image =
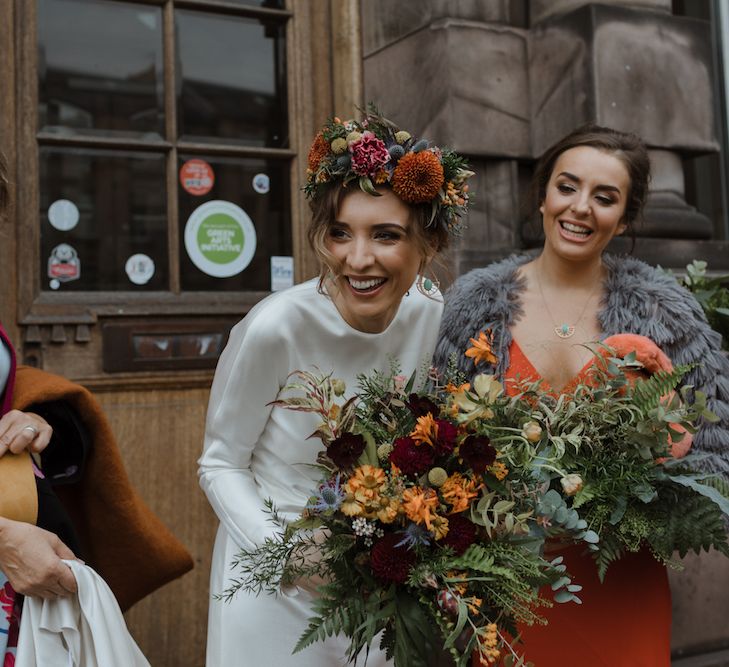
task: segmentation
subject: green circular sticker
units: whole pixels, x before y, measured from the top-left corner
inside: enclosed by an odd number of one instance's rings
[[[255,253],[257,239],[254,226],[249,216],[239,207],[231,202],[220,200],[205,202],[192,213],[185,226],[185,247],[193,263],[203,272],[214,277],[229,277],[237,274],[249,265]]]
[[[204,219],[198,228],[197,237],[198,246],[203,254],[208,260],[217,264],[228,264],[234,261],[242,252],[245,241],[243,230],[236,220],[226,213],[213,213]]]

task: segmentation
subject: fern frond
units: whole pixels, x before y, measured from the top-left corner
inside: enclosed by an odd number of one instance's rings
[[[650,378],[636,382],[632,390],[635,405],[645,414],[659,405],[661,398],[673,391],[692,368],[691,365],[676,366],[672,371],[660,370],[653,374]]]
[[[624,549],[621,541],[617,535],[613,533],[608,532],[605,534],[600,534],[600,540],[599,547],[594,555],[598,571],[598,576],[601,582],[603,581],[607,570],[610,564],[619,559],[624,554]]]
[[[681,510],[663,513],[660,524],[665,530],[653,533],[647,537],[647,541],[656,552],[668,560],[675,550],[682,558],[690,551],[697,553],[715,548],[729,557],[729,548],[723,516],[719,508],[711,499],[683,488],[670,490],[673,497],[668,505]],[[665,503],[667,499],[660,497],[656,503]]]

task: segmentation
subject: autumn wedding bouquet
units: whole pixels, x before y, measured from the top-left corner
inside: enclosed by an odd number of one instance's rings
[[[282,408],[313,413],[321,420],[314,434],[325,446],[318,459],[323,476],[299,519],[287,524],[269,502],[268,511],[281,530],[256,549],[241,552],[234,565],[240,575],[222,597],[241,591],[272,594],[302,579],[320,580],[309,625],[294,648],[295,652],[336,633],[349,638],[348,659],[353,660],[377,638],[398,667],[428,665],[440,653],[451,656],[453,665],[466,666],[475,653],[482,663],[525,664],[513,648],[519,625],[544,622],[539,610],[555,603],[578,603],[579,582],[572,582],[561,558],[545,557],[546,541],[578,542],[593,551],[600,576],[623,553],[648,546],[660,560],[669,561],[673,552],[717,548],[729,556],[722,514],[729,509],[721,482],[692,470],[692,456],[673,458],[671,442],[686,441],[699,418],[712,419],[702,396],[687,389],[673,393],[689,368],[654,368],[637,352],[625,350],[632,340],[618,339],[619,351],[606,344],[595,349],[595,363],[572,393],[558,396],[533,383],[520,383],[507,392],[494,376],[482,374],[465,384],[455,371],[433,380],[429,392],[412,392],[412,381],[392,372],[360,376],[357,396],[344,401],[344,387],[334,376],[296,371],[274,404]],[[487,333],[481,333],[466,354],[478,362],[494,361]]]
[[[409,380],[399,375],[395,366],[390,374],[362,375],[357,396],[344,402],[342,383],[333,377],[297,371],[275,404],[283,408],[314,413],[322,420],[315,434],[325,446],[319,458],[323,478],[300,519],[286,525],[269,502],[271,517],[282,530],[255,550],[241,552],[235,564],[240,576],[226,593],[230,597],[238,590],[274,594],[282,587],[306,578],[324,580],[313,603],[310,625],[296,644],[296,651],[336,633],[350,638],[348,658],[352,660],[377,639],[398,667],[427,665],[441,652],[451,656],[453,664],[468,665],[474,652],[488,665],[503,657],[507,664],[524,664],[513,650],[509,637],[516,637],[516,624],[540,622],[539,608],[553,603],[539,596],[539,587],[550,585],[558,602],[571,602],[580,588],[567,575],[559,557],[550,561],[542,556],[544,533],[532,535],[540,493],[534,478],[525,468],[513,472],[499,449],[502,443],[518,442],[530,449],[529,435],[521,427],[524,405],[503,398],[498,383],[488,376],[477,377],[472,391],[465,386],[436,386],[431,393],[414,393]],[[563,527],[576,539],[584,537],[587,525],[577,518]],[[484,429],[486,422],[509,427]]]

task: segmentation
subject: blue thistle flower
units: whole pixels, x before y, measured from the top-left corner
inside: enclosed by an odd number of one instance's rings
[[[396,144],[391,146],[388,150],[389,154],[394,161],[398,160],[405,155],[405,150],[400,144]]]
[[[395,545],[396,547],[405,546],[409,549],[412,549],[419,545],[426,546],[430,545],[430,532],[417,524],[411,522],[400,534],[404,535],[403,539]]]
[[[337,474],[336,478],[320,486],[318,493],[313,504],[309,504],[308,509],[318,512],[333,512],[337,510],[346,495],[340,484],[340,474]]]

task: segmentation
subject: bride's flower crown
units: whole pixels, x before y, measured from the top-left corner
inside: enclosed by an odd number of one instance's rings
[[[381,115],[373,105],[369,104],[363,119],[342,121],[338,118],[329,119],[317,135],[308,153],[307,183],[304,190],[308,198],[314,199],[332,183],[340,182],[345,186],[355,181],[364,192],[377,196],[376,185],[388,185],[401,200],[410,205],[431,204],[430,224],[443,225],[450,233],[459,230],[461,215],[466,212],[469,202],[469,186],[465,181],[475,173],[469,170],[466,160],[451,150],[438,148],[424,139],[417,139]]]

